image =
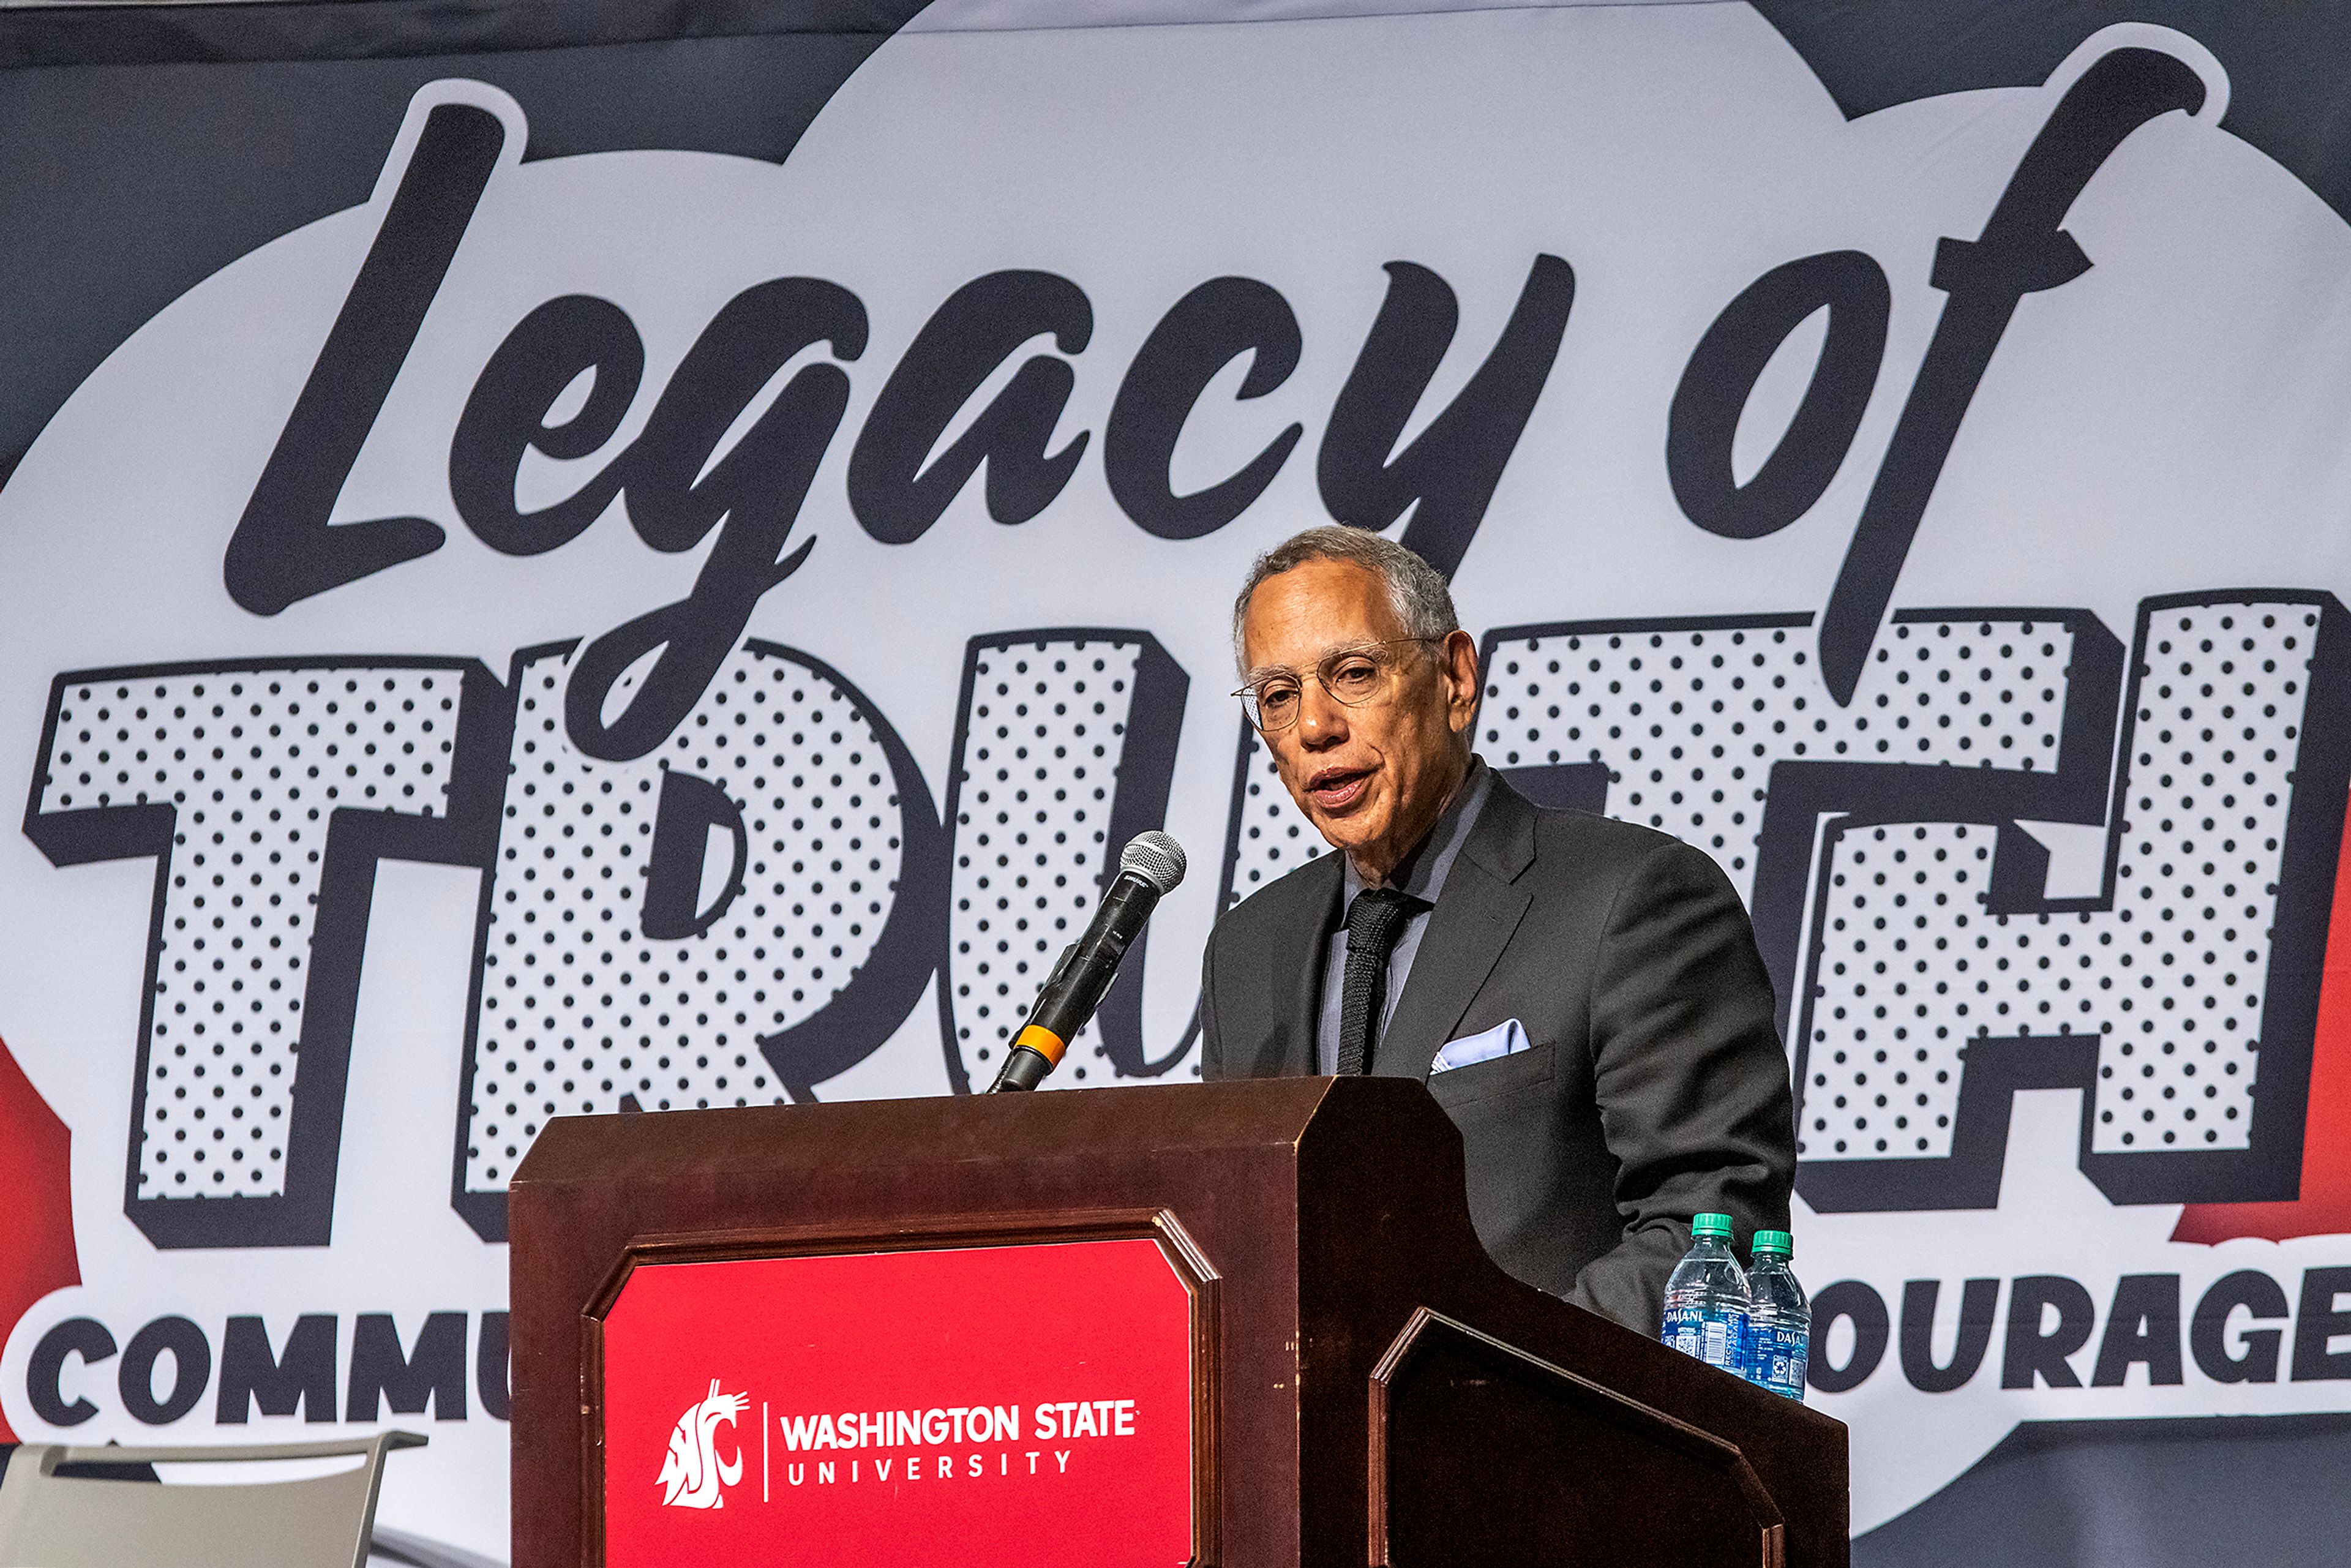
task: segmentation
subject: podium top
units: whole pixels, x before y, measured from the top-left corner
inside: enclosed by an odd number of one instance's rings
[[[598,1184],[792,1168],[1004,1164],[1063,1157],[1286,1148],[1294,1154],[1314,1123],[1414,1124],[1420,1138],[1454,1137],[1450,1123],[1418,1087],[1401,1080],[1366,1080],[1334,1099],[1332,1078],[1263,1080],[1243,1095],[1200,1084],[1137,1086],[985,1096],[954,1096],[616,1115],[557,1117],[547,1124],[512,1177],[513,1188],[590,1182]]]

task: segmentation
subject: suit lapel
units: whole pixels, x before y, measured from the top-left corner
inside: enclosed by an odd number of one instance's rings
[[[1437,1051],[1447,1040],[1499,960],[1531,903],[1531,894],[1516,883],[1533,859],[1535,810],[1497,773],[1483,808],[1447,876],[1411,967],[1403,994],[1374,1053],[1373,1074],[1426,1079]]]
[[[1273,936],[1262,953],[1260,975],[1266,991],[1261,1016],[1270,1021],[1272,1034],[1259,1049],[1259,1073],[1310,1077],[1319,1071],[1316,1046],[1320,1025],[1323,960],[1328,934],[1336,919],[1343,882],[1341,856],[1330,852],[1299,876],[1298,896],[1282,916],[1273,922]]]

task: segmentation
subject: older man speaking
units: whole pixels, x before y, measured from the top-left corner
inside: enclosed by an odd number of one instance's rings
[[[1423,1080],[1463,1134],[1472,1218],[1488,1251],[1511,1274],[1646,1333],[1657,1333],[1664,1286],[1698,1212],[1729,1213],[1742,1234],[1786,1226],[1794,1161],[1792,1093],[1769,981],[1739,898],[1709,858],[1668,835],[1600,817],[1533,806],[1471,752],[1479,680],[1475,643],[1458,624],[1444,579],[1404,547],[1356,528],[1319,528],[1299,535],[1257,560],[1234,609],[1242,703],[1298,805],[1334,850],[1254,894],[1218,922],[1203,962],[1204,1074],[1208,1079],[1364,1072]]]

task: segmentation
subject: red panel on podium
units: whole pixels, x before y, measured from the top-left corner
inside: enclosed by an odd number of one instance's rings
[[[799,1568],[950,1561],[975,1565],[1116,1564],[1173,1568],[1196,1560],[1203,1337],[1198,1278],[1157,1235],[791,1256],[666,1257],[642,1249],[607,1299],[599,1345],[605,1562],[612,1568],[671,1568],[679,1562],[789,1563]]]

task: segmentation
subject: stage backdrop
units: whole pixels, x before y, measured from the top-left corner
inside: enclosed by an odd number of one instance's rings
[[[1479,747],[1531,795],[1657,826],[1707,850],[1750,900],[1779,996],[1802,1113],[1796,1264],[1816,1301],[1811,1399],[1853,1426],[1857,1562],[2320,1562],[2351,1529],[2351,887],[2341,855],[2351,762],[2351,102],[2345,24],[2289,5],[1552,5],[1029,0],[517,7],[389,2],[0,16],[0,770],[25,805],[0,852],[0,1414],[17,1438],[252,1441],[408,1424],[434,1441],[391,1464],[381,1519],[401,1539],[506,1553],[505,1184],[551,1115],[964,1092],[981,1082],[1125,836],[1164,825],[1193,860],[1060,1085],[1194,1079],[1196,955],[1217,912],[1316,852],[1229,700],[1228,599],[1253,554],[1311,523],[1387,529],[1446,570],[1489,664]]]

